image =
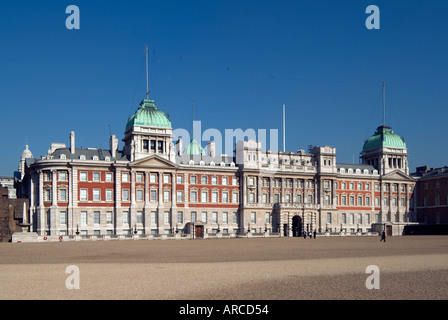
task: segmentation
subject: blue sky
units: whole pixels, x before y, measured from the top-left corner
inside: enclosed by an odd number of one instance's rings
[[[45,154],[53,141],[69,144],[69,132],[75,130],[77,147],[101,147],[107,150],[110,131],[122,140],[127,119],[135,112],[145,95],[145,43],[150,45],[150,96],[164,112],[168,113],[174,128],[191,129],[193,99],[196,106],[196,120],[202,120],[202,128],[231,129],[278,129],[282,146],[282,105],[286,104],[286,151],[306,150],[308,145],[329,145],[336,148],[338,162],[357,162],[363,143],[382,122],[382,80],[386,83],[386,123],[405,139],[408,147],[410,170],[422,165],[437,167],[447,165],[446,119],[448,115],[447,64],[448,50],[447,1],[385,1],[381,0],[313,1],[186,0],[182,1],[19,1],[3,0],[0,15],[0,115],[3,136],[0,141],[0,175],[13,175],[27,141],[35,158]],[[366,7],[372,3],[380,8],[380,30],[369,30],[365,27]],[[78,5],[80,12],[80,30],[68,30],[65,25],[67,5]]]

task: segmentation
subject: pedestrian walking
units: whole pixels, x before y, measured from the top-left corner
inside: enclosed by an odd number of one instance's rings
[[[315,229],[313,233],[314,239],[316,239],[316,231]]]
[[[386,235],[385,231],[383,231],[381,236],[381,240],[379,241],[383,241],[386,242]]]
[[[307,232],[305,230],[303,234],[304,239],[306,239]]]
[[[308,235],[310,239],[312,239],[312,235],[311,230]]]

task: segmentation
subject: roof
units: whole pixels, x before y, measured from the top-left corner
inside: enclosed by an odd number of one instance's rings
[[[367,151],[379,148],[388,147],[397,148],[401,148],[405,149],[406,145],[404,139],[400,136],[394,133],[390,126],[379,126],[376,130],[373,136],[372,136],[366,140],[363,146],[363,151]]]
[[[125,161],[129,160],[125,154],[121,151],[116,151],[116,157],[112,157],[110,150],[104,150],[100,148],[88,148],[86,149],[76,148],[74,154],[71,153],[69,148],[59,148],[54,151],[50,156],[54,159],[63,159],[65,156],[65,159],[76,159],[78,160],[82,158],[86,160],[93,160],[94,158],[98,160],[106,160],[107,157],[111,162],[116,160],[120,161]]]
[[[128,120],[126,126],[126,132],[134,125],[143,126],[160,127],[171,128],[171,123],[168,116],[157,107],[154,100],[144,99],[141,103],[138,109]]]

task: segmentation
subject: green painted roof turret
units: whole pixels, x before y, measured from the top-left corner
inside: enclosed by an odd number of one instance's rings
[[[184,150],[184,154],[193,155],[204,155],[206,154],[202,146],[194,139],[192,139],[190,143]]]
[[[168,116],[157,107],[154,100],[144,99],[141,103],[139,108],[128,120],[126,126],[126,132],[134,125],[145,126],[171,128],[171,123]]]
[[[379,126],[373,135],[365,141],[363,148],[363,152],[366,151],[373,150],[379,148],[385,147],[394,148],[401,148],[406,149],[406,143],[402,137],[394,133],[390,126]]]

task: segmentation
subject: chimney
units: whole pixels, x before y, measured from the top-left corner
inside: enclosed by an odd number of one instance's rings
[[[111,155],[114,159],[116,157],[116,153],[118,148],[118,139],[114,136],[116,135],[111,135],[109,143],[110,145],[110,149]]]
[[[75,152],[75,135],[74,131],[71,131],[70,134],[70,150],[71,154],[74,154]]]
[[[182,156],[183,152],[182,138],[178,138],[177,143],[177,154],[180,156]]]
[[[207,145],[208,150],[207,151],[208,156],[213,157],[215,157],[216,154],[215,149],[215,143],[214,141],[210,141]]]

